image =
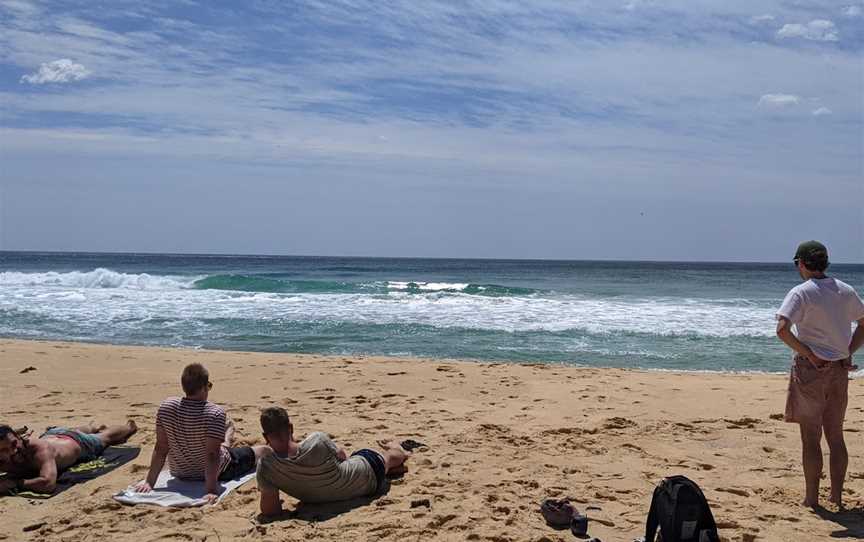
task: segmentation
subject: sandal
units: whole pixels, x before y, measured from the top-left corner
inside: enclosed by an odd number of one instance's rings
[[[417,448],[426,447],[426,445],[420,442],[410,439],[408,439],[401,442],[400,444],[403,449],[408,452],[411,452]]]

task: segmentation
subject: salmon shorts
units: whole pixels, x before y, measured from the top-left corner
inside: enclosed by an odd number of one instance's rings
[[[818,369],[807,359],[796,355],[791,366],[785,413],[785,421],[794,423],[815,424],[821,426],[827,421],[835,421],[844,419],[848,401],[848,371],[840,361],[833,362],[824,368]]]

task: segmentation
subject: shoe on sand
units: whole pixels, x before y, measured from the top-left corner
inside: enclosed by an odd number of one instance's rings
[[[574,510],[574,514],[570,522],[570,529],[573,534],[578,537],[586,537],[588,529],[588,517]]]
[[[541,504],[540,511],[549,526],[560,529],[568,528],[575,515],[578,514],[577,510],[573,507],[567,499],[546,499]]]

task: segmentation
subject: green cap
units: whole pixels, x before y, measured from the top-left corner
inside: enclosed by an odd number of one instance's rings
[[[803,242],[799,245],[795,255],[795,259],[800,259],[806,262],[820,261],[821,260],[827,261],[828,257],[828,252],[826,247],[822,243],[813,240]]]

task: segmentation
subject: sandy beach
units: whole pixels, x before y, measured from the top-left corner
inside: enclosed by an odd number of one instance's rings
[[[543,541],[576,540],[569,532],[547,528],[537,507],[542,498],[569,496],[591,518],[590,534],[608,542],[641,536],[653,487],[665,475],[684,474],[698,482],[706,493],[725,540],[748,541],[824,540],[833,537],[864,537],[864,383],[852,381],[846,427],[851,458],[845,498],[849,511],[813,513],[799,506],[803,489],[797,427],[781,421],[787,377],[779,375],[730,375],[581,368],[540,364],[529,365],[408,359],[229,352],[0,340],[1,421],[40,430],[48,425],[135,420],[142,430],[130,441],[144,448],[136,462],[44,501],[0,497],[0,540],[334,540],[436,540]],[[326,431],[350,451],[389,436],[418,439],[429,446],[412,457],[408,474],[380,498],[353,509],[337,506],[302,507],[293,518],[266,524],[257,522],[257,490],[253,480],[218,506],[187,511],[121,506],[110,495],[144,476],[154,441],[154,413],[162,398],[179,394],[179,373],[192,360],[206,364],[215,385],[210,399],[224,406],[237,425],[239,443],[263,443],[258,424],[259,408],[276,404],[287,408],[300,435],[316,430]],[[417,499],[428,499],[432,507],[410,507]],[[297,501],[285,496],[286,508],[294,509]],[[827,480],[821,497],[827,502]]]

